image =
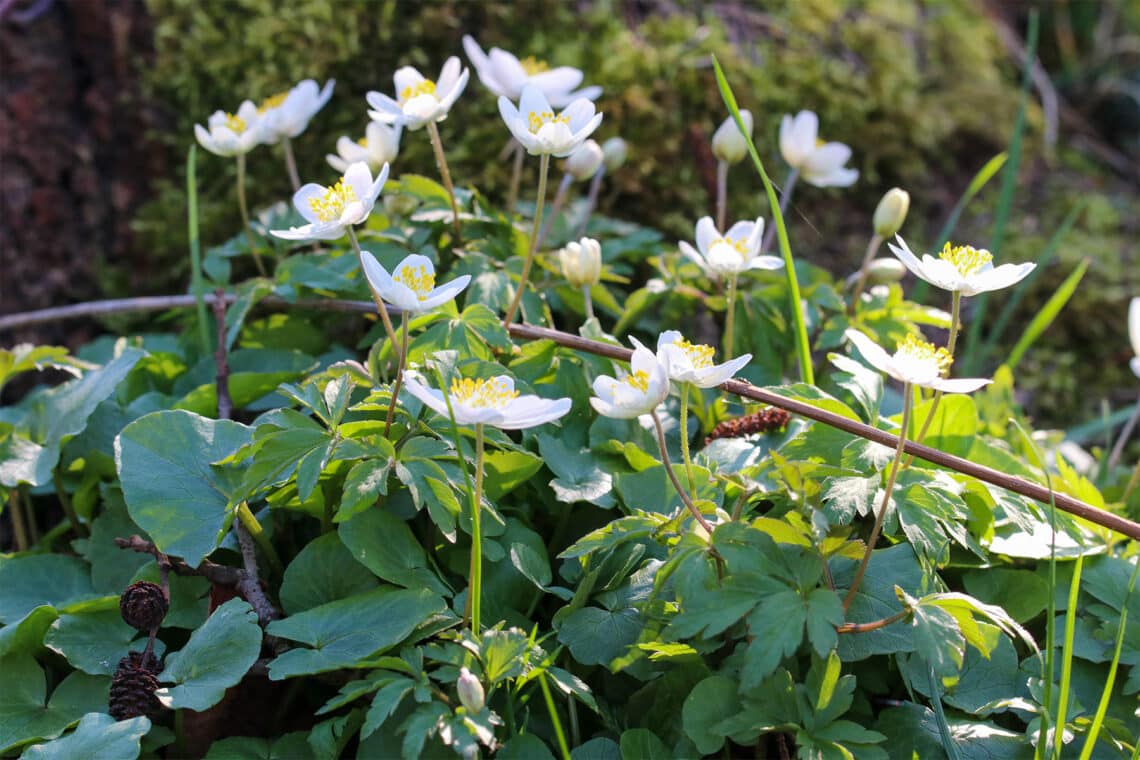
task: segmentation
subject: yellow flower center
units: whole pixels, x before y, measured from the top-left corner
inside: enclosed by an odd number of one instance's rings
[[[985,249],[980,250],[968,245],[962,246],[952,246],[948,241],[939,255],[941,259],[948,262],[963,276],[968,276],[976,273],[992,261],[992,255]]]
[[[393,280],[412,290],[421,302],[426,299],[435,287],[435,274],[428,271],[424,265],[414,266],[409,265],[403,267],[394,275]]]
[[[362,147],[368,147],[368,137],[362,137],[355,142]]]
[[[247,126],[245,121],[241,118],[233,114],[226,113],[225,118],[225,125],[236,134],[241,134],[246,130]]]
[[[531,76],[548,71],[550,68],[546,61],[530,56],[519,60],[520,64],[527,76]]]
[[[726,245],[736,250],[742,258],[747,259],[748,255],[747,245],[745,240],[734,240],[722,237],[714,240],[709,247],[711,248],[718,245]]]
[[[910,362],[933,363],[941,376],[947,376],[953,362],[953,355],[944,347],[937,347],[933,344],[920,339],[912,334],[908,334],[896,351],[896,357]]]
[[[263,114],[267,111],[278,107],[283,104],[289,94],[288,92],[281,92],[265,99],[259,106],[257,110],[258,114]]]
[[[431,95],[435,95],[436,86],[435,81],[425,79],[413,86],[406,86],[400,93],[400,100],[405,101],[409,100],[417,96],[426,94]]]
[[[506,381],[500,378],[493,378],[485,380],[478,380],[467,378],[453,380],[450,390],[450,395],[454,401],[461,402],[469,406],[487,408],[500,408],[519,395],[517,391],[510,389]]]
[[[549,123],[556,123],[569,124],[569,117],[562,115],[556,115],[551,111],[543,112],[531,112],[529,115],[529,131],[533,134],[537,134],[542,127]]]
[[[359,201],[352,187],[345,185],[342,177],[335,185],[328,187],[322,195],[313,197],[309,199],[310,208],[320,221],[327,222],[339,219],[345,208],[350,203]]]
[[[821,138],[817,137],[816,142],[816,146],[814,147],[818,148],[822,147],[826,145],[826,141]]]
[[[714,349],[708,345],[691,343],[683,338],[679,338],[673,342],[679,348],[683,351],[689,359],[694,369],[703,369],[713,366]]]
[[[647,372],[643,370],[639,370],[629,374],[624,377],[624,382],[628,385],[644,393],[648,391],[648,387],[649,377]]]

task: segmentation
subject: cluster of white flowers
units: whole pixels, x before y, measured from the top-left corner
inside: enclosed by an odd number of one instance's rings
[[[322,89],[314,80],[306,79],[287,91],[267,98],[258,106],[248,99],[242,103],[234,114],[218,110],[210,116],[206,127],[195,125],[195,135],[200,145],[207,150],[220,156],[235,156],[247,153],[260,144],[275,144],[281,140],[296,137],[304,131],[315,114],[322,109],[331,97],[336,80],[328,80]]]

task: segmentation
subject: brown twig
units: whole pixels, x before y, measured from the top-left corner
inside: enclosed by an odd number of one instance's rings
[[[911,609],[904,609],[899,612],[886,618],[881,619],[864,623],[845,623],[836,627],[837,634],[851,634],[868,632],[880,629],[899,621],[903,620],[911,614]]]

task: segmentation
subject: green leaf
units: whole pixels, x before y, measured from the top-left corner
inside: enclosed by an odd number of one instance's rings
[[[190,566],[196,566],[217,547],[231,518],[227,505],[236,488],[237,473],[212,464],[230,455],[250,440],[251,432],[248,427],[228,420],[212,420],[184,411],[169,410],[148,414],[125,427],[116,442],[116,462],[130,516],[152,539],[162,552],[182,557]]]
[[[343,522],[366,510],[375,504],[379,496],[387,494],[387,483],[394,461],[392,457],[381,459],[370,459],[356,463],[349,472],[344,482],[341,501],[334,522]]]
[[[337,534],[330,533],[318,537],[306,545],[285,570],[279,594],[281,605],[287,614],[292,615],[323,604],[370,590],[378,585],[375,578],[362,572],[359,564]]]
[[[935,714],[930,709],[908,702],[905,706],[888,708],[880,713],[874,728],[886,736],[883,748],[891,758],[940,758],[945,756]],[[1034,757],[1033,748],[1023,735],[984,722],[949,720],[951,738],[960,760],[1029,760]]]
[[[493,451],[485,454],[485,494],[487,498],[496,501],[519,486],[534,475],[543,465],[543,459],[527,452],[517,451]]]
[[[1014,620],[1023,623],[1034,618],[1046,609],[1048,595],[1048,582],[1034,571],[1003,568],[998,567],[967,572],[963,574],[963,582],[968,593],[984,602],[1004,608]]]
[[[575,659],[584,665],[606,664],[625,653],[628,647],[636,643],[642,629],[641,615],[636,610],[630,608],[612,611],[594,607],[584,607],[573,612],[564,619],[558,633],[558,640],[567,646]]]
[[[244,408],[275,390],[281,384],[295,380],[305,372],[316,368],[317,360],[297,351],[253,348],[234,351],[229,354],[229,390],[235,410]],[[174,403],[174,408],[204,415],[215,414],[217,409],[217,390],[214,357],[207,356],[180,380],[176,388],[183,389],[185,395]],[[196,387],[185,388],[187,378],[201,381]]]
[[[264,738],[246,737],[232,737],[214,741],[206,755],[206,760],[312,760],[314,756],[307,740],[308,732],[299,731],[285,734],[274,740]]]
[[[787,589],[765,597],[761,603],[749,616],[749,630],[752,638],[745,653],[744,665],[740,675],[743,688],[752,688],[774,672],[784,657],[789,657],[795,653],[803,639],[807,615],[805,600],[797,590]]]
[[[900,590],[900,599],[908,602],[913,607],[911,627],[914,637],[915,652],[934,668],[936,674],[942,678],[956,676],[962,666],[965,652],[966,640],[954,616],[936,606],[919,606],[918,601],[910,597]]]
[[[808,638],[816,653],[822,657],[837,647],[837,637],[836,627],[844,623],[844,614],[841,600],[837,593],[826,588],[815,588],[807,594],[807,616],[806,623]]]
[[[618,743],[606,737],[595,737],[573,748],[570,755],[571,760],[622,760]]]
[[[80,756],[86,760],[132,760],[140,755],[140,739],[150,731],[151,723],[147,717],[138,717],[116,722],[111,716],[103,713],[92,712],[83,716],[74,732],[64,737],[39,745],[28,748],[21,757],[30,760],[72,760]]]
[[[217,608],[200,628],[194,631],[184,648],[167,656],[164,670],[159,676],[160,682],[176,684],[158,691],[159,698],[169,708],[202,711],[218,703],[224,695],[226,689],[238,683],[257,659],[261,649],[262,633],[255,613],[249,603],[236,597]]]
[[[71,665],[84,672],[95,675],[113,675],[119,660],[130,650],[142,651],[145,646],[146,636],[140,638],[138,632],[123,621],[117,604],[114,609],[95,611],[77,614],[64,614],[54,621],[42,641],[49,649],[65,657]],[[161,639],[155,643],[162,645]]]
[[[0,657],[15,654],[35,655],[42,649],[44,636],[53,622],[58,618],[59,612],[51,605],[44,605],[35,608],[18,620],[0,628]]]
[[[965,394],[950,394],[942,397],[928,430],[925,444],[956,456],[963,457],[967,456],[974,443],[979,427],[979,420],[976,404],[970,396]],[[920,424],[924,424],[934,403],[932,399],[916,406],[912,417]]]
[[[924,584],[924,574],[910,545],[903,543],[892,547],[873,552],[866,574],[850,605],[846,617],[847,622],[867,623],[888,617],[902,610],[902,606],[895,593],[896,584],[912,595],[921,594]],[[839,637],[838,651],[844,662],[854,662],[874,655],[914,651],[913,632],[903,621],[874,631]],[[854,575],[855,562],[841,558],[832,558],[835,587],[845,593]]]
[[[670,760],[674,756],[661,740],[651,730],[644,728],[635,728],[623,732],[620,741],[620,747],[622,760]]]
[[[96,591],[108,594],[117,594],[130,583],[132,578],[139,569],[153,559],[148,555],[121,549],[114,542],[115,537],[124,537],[142,532],[130,519],[118,488],[102,488],[104,510],[90,525],[90,536],[82,553],[91,565],[91,582]]]
[[[54,738],[88,712],[98,711],[106,707],[110,680],[75,672],[63,680],[47,700],[46,678],[42,669],[31,656],[14,655],[0,658],[0,672],[5,675],[0,681],[0,753],[6,753],[14,747],[34,740]]]
[[[380,588],[333,602],[272,623],[266,631],[272,635],[310,645],[312,649],[295,648],[282,654],[269,664],[270,680],[280,680],[295,676],[329,671],[351,666],[364,658],[397,645],[428,619],[445,611],[446,606],[441,598],[426,589],[410,590],[393,590],[389,588]]]
[[[741,706],[737,691],[737,682],[722,675],[713,675],[698,683],[686,699],[682,711],[682,723],[685,733],[693,742],[702,755],[709,755],[719,751],[724,744],[724,736],[710,731],[710,727],[739,711]]]
[[[495,756],[499,760],[556,760],[547,745],[543,741],[533,734],[520,734],[513,737],[503,744]]]
[[[0,624],[10,624],[22,618],[38,606],[49,605],[58,609],[74,602],[99,596],[92,588],[87,564],[80,559],[62,554],[41,554],[6,557],[0,556],[0,610]]]
[[[67,348],[60,346],[39,346],[26,343],[17,345],[10,349],[0,348],[0,389],[15,375],[25,372],[50,368],[60,369],[79,377],[81,370],[93,368],[88,363],[70,356]]]
[[[612,507],[614,503],[612,493],[613,479],[611,474],[600,468],[588,449],[571,450],[558,438],[540,433],[537,438],[542,458],[556,476],[549,484],[559,502],[570,503],[586,501],[604,508]]]
[[[426,553],[406,522],[383,509],[375,508],[358,514],[348,521],[340,524],[338,532],[341,541],[355,561],[367,568],[379,578],[407,588],[425,588],[441,596],[449,596],[453,593],[430,567]]]
[[[396,710],[406,695],[415,690],[416,684],[412,679],[400,677],[380,688],[374,696],[360,731],[361,740],[366,739],[383,725],[386,721]]]

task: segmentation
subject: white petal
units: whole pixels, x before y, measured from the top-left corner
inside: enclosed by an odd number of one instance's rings
[[[418,311],[427,311],[433,309],[442,304],[452,300],[468,285],[471,279],[471,275],[462,275],[432,290],[430,294],[419,304]]]
[[[946,393],[968,393],[976,390],[992,382],[990,379],[976,378],[943,379],[939,378],[928,383],[928,386]]]
[[[527,84],[522,91],[518,110],[521,118],[526,122],[529,120],[531,114],[540,114],[553,111],[544,95],[539,88]]]
[[[395,283],[391,276],[387,271],[370,252],[362,250],[361,261],[365,277],[371,289],[375,292],[377,296],[384,300],[393,292]]]
[[[582,98],[593,101],[598,99],[602,95],[603,91],[601,86],[590,86],[568,93],[548,96],[552,106],[561,108],[577,99]]]
[[[795,152],[801,156],[801,160],[807,160],[816,147],[818,136],[818,117],[813,111],[805,110],[800,112],[794,117],[792,134],[795,145]]]
[[[449,111],[459,97],[463,92],[469,80],[469,69],[464,68],[458,79],[455,83],[444,95],[440,103],[445,115]]]
[[[1130,359],[1130,367],[1134,373],[1138,377],[1140,377],[1140,356]]]
[[[682,333],[676,330],[668,330],[661,333],[657,342],[657,352],[660,354],[664,346],[673,344],[678,340],[683,338]]]
[[[498,424],[501,429],[510,430],[529,428],[559,419],[570,411],[572,403],[570,398],[550,399],[545,399],[532,395],[516,397],[502,411],[503,421]]]
[[[768,255],[757,256],[750,260],[749,268],[756,270],[775,270],[784,267],[784,262],[782,258]]]
[[[293,196],[293,204],[296,209],[307,222],[314,223],[320,222],[316,213],[312,208],[310,201],[315,198],[320,198],[326,192],[326,188],[316,183],[307,183],[300,188]]]
[[[464,35],[462,38],[462,44],[465,52],[473,66],[475,66],[482,79],[482,69],[489,64],[487,56],[474,38],[470,35]]]
[[[1133,297],[1130,302],[1128,314],[1128,328],[1131,343],[1135,354],[1140,358],[1140,297]]]
[[[720,385],[735,376],[752,358],[752,354],[746,354],[721,364],[706,368],[695,370],[690,381],[702,388],[712,388]]]
[[[711,217],[706,216],[701,218],[697,223],[695,231],[697,248],[703,256],[707,257],[710,245],[715,240],[721,236],[715,225]]]
[[[970,296],[983,292],[998,290],[1010,286],[1019,282],[1031,273],[1037,265],[1031,261],[1019,264],[1004,264],[998,267],[979,272],[972,276],[966,278],[966,286],[962,289],[963,295]]]
[[[858,350],[865,360],[877,369],[897,379],[901,379],[890,354],[865,334],[857,330],[849,328],[845,331],[844,335]]]
[[[413,67],[409,66],[405,66],[398,69],[395,73],[393,78],[397,102],[402,104],[405,100],[402,94],[406,90],[410,89],[414,91],[425,79],[421,73]]]
[[[962,290],[965,281],[955,266],[950,262],[940,258],[936,258],[924,253],[922,262],[924,270],[930,283],[950,291]]]
[[[708,268],[708,263],[704,257],[688,243],[684,241],[679,241],[679,249],[681,253],[699,265],[703,269]]]
[[[441,94],[449,92],[456,84],[459,77],[461,66],[460,59],[456,56],[450,56],[446,61],[436,82],[436,91]]]
[[[930,280],[923,265],[913,253],[905,241],[901,236],[896,235],[896,239],[900,245],[897,246],[888,242],[888,246],[891,251],[904,265],[904,266],[916,276],[925,281],[930,282]]]
[[[403,376],[403,383],[406,390],[435,412],[445,417],[449,416],[446,402],[441,392],[429,387],[420,381],[418,374],[410,371],[404,371]]]

